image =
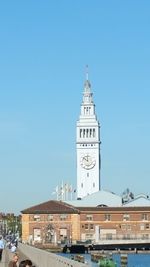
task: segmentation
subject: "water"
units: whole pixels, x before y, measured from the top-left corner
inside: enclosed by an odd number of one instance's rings
[[[150,267],[150,254],[128,254],[128,267]],[[91,262],[91,255],[89,254],[81,254],[84,255],[85,259],[86,263],[87,261],[88,266],[93,267],[98,267],[98,264],[94,262]],[[117,264],[117,267],[120,267],[120,254],[115,254],[114,253],[113,258]],[[60,253],[59,254],[59,255],[69,258],[71,258],[71,254],[67,253],[66,254]],[[75,255],[77,254],[72,254]]]

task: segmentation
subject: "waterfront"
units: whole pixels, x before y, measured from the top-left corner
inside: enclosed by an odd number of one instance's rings
[[[142,253],[138,253],[140,254],[128,254],[128,266],[126,267],[150,267],[150,254]],[[86,261],[88,266],[93,267],[98,267],[98,264],[94,262],[91,262],[91,255],[89,254],[81,254],[85,256],[85,261]],[[117,267],[120,267],[120,254],[113,254],[113,258],[116,262],[117,263]],[[71,258],[71,254],[67,253],[68,254],[61,253],[57,254],[65,257],[70,258]],[[72,254],[75,255],[77,254]]]

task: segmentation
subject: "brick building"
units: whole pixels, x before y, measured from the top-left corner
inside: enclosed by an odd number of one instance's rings
[[[92,206],[84,206],[85,203],[79,200],[78,206],[71,205],[65,202],[52,200],[45,202],[22,211],[22,241],[32,243],[51,243],[53,244],[71,242],[84,241],[88,240],[97,244],[100,240],[117,239],[150,239],[150,210],[149,199],[145,199],[145,204],[143,207],[143,195],[141,199],[142,206],[140,206],[139,198],[130,201],[124,205],[113,206],[113,199],[112,202],[112,206],[105,205],[105,201],[98,205]],[[137,202],[139,206],[135,206]]]

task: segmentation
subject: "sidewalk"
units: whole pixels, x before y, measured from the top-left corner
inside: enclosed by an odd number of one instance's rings
[[[6,247],[3,251],[2,257],[2,261],[0,263],[0,267],[8,267],[8,264],[10,260],[11,260],[14,253],[13,253],[7,248]],[[18,254],[19,258],[19,262],[23,260],[27,259],[29,258],[17,249],[16,252]]]
[[[9,256],[5,248],[3,251],[2,257],[2,261],[0,263],[0,267],[7,267],[8,265],[9,260]]]

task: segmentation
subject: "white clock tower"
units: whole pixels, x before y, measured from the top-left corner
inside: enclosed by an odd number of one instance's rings
[[[76,132],[76,139],[77,161],[77,198],[83,198],[83,197],[98,191],[100,190],[100,167],[101,163],[100,156],[100,125],[97,119],[95,112],[95,105],[93,101],[93,95],[91,91],[91,85],[88,78],[88,73],[87,73],[85,82],[84,87],[83,98],[81,106],[81,110],[79,120],[77,121]]]

